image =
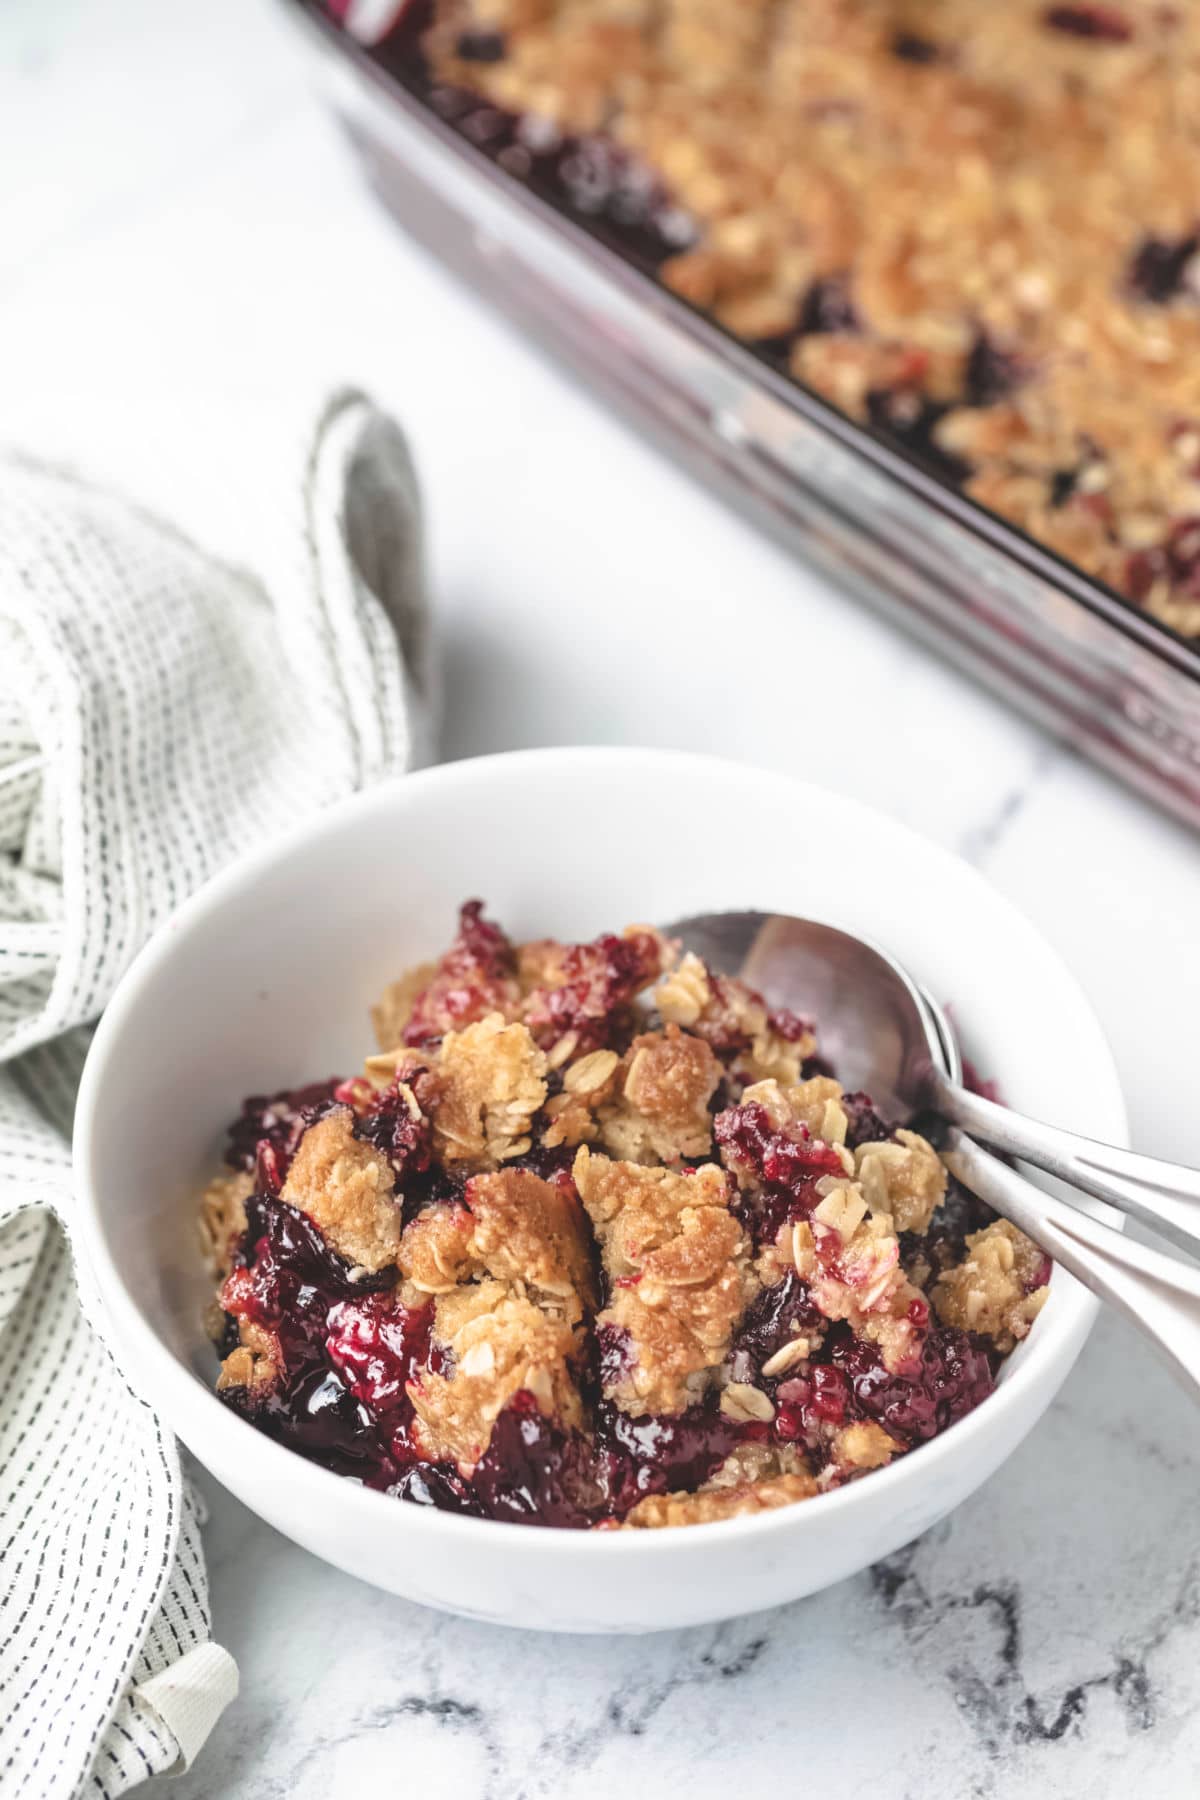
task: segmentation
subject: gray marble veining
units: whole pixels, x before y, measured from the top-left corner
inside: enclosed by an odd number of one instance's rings
[[[265,0],[14,0],[0,9],[0,171],[0,290],[0,376],[6,436],[57,451],[124,413],[132,382],[294,386],[320,369],[363,377],[410,430],[430,500],[431,552],[447,661],[447,756],[533,743],[629,741],[721,750],[859,795],[968,857],[1027,913],[1071,962],[1112,1037],[1141,1149],[1198,1160],[1193,1019],[1200,1010],[1200,858],[1191,839],[769,546],[590,403],[384,222],[316,100],[282,8]],[[217,1634],[240,1658],[243,1693],[188,1777],[158,1786],[154,1800],[614,1800],[728,1800],[766,1793],[851,1800],[1185,1800],[1200,1791],[1200,1625],[1197,1418],[1129,1333],[1104,1320],[1060,1399],[1013,1460],[943,1527],[868,1574],[779,1612],[651,1639],[543,1639],[433,1615],[338,1575],[264,1527],[203,1475]],[[730,686],[729,644],[745,648],[739,683]]]
[[[499,1800],[598,1800],[625,1791],[708,1800],[772,1789],[901,1800],[1032,1800],[1091,1794],[1186,1800],[1200,1765],[1200,1530],[1195,1505],[1200,1459],[1191,1409],[1128,1331],[1104,1318],[1060,1400],[1024,1446],[981,1492],[933,1532],[863,1575],[790,1607],[709,1627],[633,1640],[545,1637],[456,1621],[387,1597],[326,1568],[260,1523],[201,1476],[213,1513],[207,1538],[219,1632],[247,1671],[246,1691],[192,1773],[169,1788],[176,1800],[312,1800],[356,1792]]]

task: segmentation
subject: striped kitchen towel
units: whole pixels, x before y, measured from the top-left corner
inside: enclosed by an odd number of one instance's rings
[[[360,392],[273,405],[260,421],[204,400],[201,424],[175,407],[168,426],[138,438],[138,499],[29,455],[0,455],[0,1794],[37,1800],[121,1793],[153,1774],[186,1767],[237,1687],[233,1659],[212,1642],[198,1514],[172,1438],[110,1360],[96,1308],[73,1278],[69,1120],[88,1031],[139,946],[184,897],[239,851],[341,796],[422,759],[429,716],[429,654],[416,485],[402,434]],[[127,484],[137,465],[127,418],[113,464]]]

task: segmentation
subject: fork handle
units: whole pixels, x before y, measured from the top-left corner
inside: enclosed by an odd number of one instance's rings
[[[951,1172],[973,1192],[1006,1217],[1100,1298],[1112,1305],[1143,1333],[1193,1397],[1200,1400],[1200,1269],[1124,1237],[1122,1233],[1052,1194],[1047,1194],[956,1130],[949,1130],[941,1152]]]
[[[1190,1254],[1200,1255],[1200,1171],[1107,1145],[1021,1115],[949,1081],[940,1071],[933,1071],[930,1083],[934,1107],[943,1118],[996,1149],[1015,1156],[1135,1219]]]

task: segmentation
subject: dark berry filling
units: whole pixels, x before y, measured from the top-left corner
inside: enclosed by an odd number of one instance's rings
[[[238,1253],[239,1265],[232,1269],[221,1295],[225,1310],[271,1333],[277,1341],[286,1373],[305,1364],[324,1342],[330,1308],[339,1301],[382,1290],[394,1284],[394,1269],[355,1278],[350,1265],[329,1247],[318,1227],[301,1211],[276,1199],[257,1197],[247,1203],[248,1227]]]
[[[901,1238],[902,1260],[907,1268],[917,1261],[926,1264],[934,1276],[962,1262],[966,1254],[966,1238],[994,1222],[996,1215],[990,1207],[953,1178],[948,1177],[946,1196],[924,1235],[905,1233]]]
[[[327,1318],[326,1350],[353,1394],[378,1412],[393,1412],[405,1404],[407,1383],[428,1357],[432,1303],[418,1309],[408,1309],[381,1295],[370,1295],[360,1301],[341,1301],[331,1306]]]
[[[410,1054],[393,1084],[381,1092],[364,1079],[325,1082],[247,1101],[229,1134],[228,1162],[258,1179],[221,1293],[223,1355],[242,1354],[220,1396],[270,1436],[338,1473],[419,1505],[497,1520],[582,1529],[619,1522],[645,1498],[698,1491],[741,1444],[797,1445],[824,1485],[848,1478],[834,1434],[851,1422],[876,1421],[905,1452],[950,1426],[990,1393],[995,1368],[982,1339],[930,1322],[929,1301],[915,1290],[904,1302],[917,1344],[902,1371],[886,1369],[874,1344],[821,1312],[808,1283],[793,1269],[757,1292],[737,1323],[717,1381],[681,1413],[629,1416],[609,1398],[642,1352],[627,1330],[587,1317],[571,1358],[585,1420],[579,1430],[544,1415],[535,1395],[522,1387],[502,1405],[476,1466],[429,1463],[419,1447],[412,1397],[426,1374],[454,1377],[454,1354],[433,1337],[436,1301],[402,1305],[395,1266],[368,1275],[336,1252],[314,1220],[279,1196],[303,1132],[332,1109],[350,1109],[355,1134],[389,1159],[406,1223],[434,1199],[470,1206],[470,1182],[437,1165],[428,1122],[439,1093],[431,1052]],[[729,1204],[757,1247],[776,1241],[783,1224],[812,1218],[824,1177],[844,1178],[843,1153],[796,1124],[778,1128],[762,1104],[735,1102],[719,1107],[712,1132],[729,1165]],[[657,974],[663,945],[655,933],[636,932],[561,949],[562,986],[537,990],[530,1010],[547,1043],[573,1032],[573,1057],[634,1027],[634,999]],[[516,952],[474,901],[462,909],[458,938],[425,989],[428,1022],[471,1013],[490,983],[516,984]],[[963,1260],[967,1238],[995,1216],[953,1179],[927,1234],[901,1238],[901,1261],[919,1287]],[[744,1048],[745,995],[714,980],[714,1032],[726,1052]],[[849,1149],[894,1135],[866,1093],[842,1095]],[[575,1198],[571,1148],[540,1145],[508,1166],[533,1171]],[[856,1266],[843,1271],[841,1234],[814,1219],[813,1244],[821,1274],[854,1286]],[[755,1388],[772,1402],[766,1418],[733,1418],[720,1409],[722,1383]],[[772,1030],[795,1044],[813,1029],[796,1014],[769,1012]],[[1173,547],[1177,556],[1200,558],[1200,521],[1187,520]],[[605,1305],[640,1274],[597,1281]],[[1025,1280],[1029,1292],[1049,1280],[1045,1257]],[[721,1100],[737,1092],[738,1078],[727,1068]],[[996,1095],[968,1064],[968,1085]],[[576,1252],[597,1257],[595,1239],[585,1235]],[[827,1071],[815,1056],[805,1063],[805,1076]]]
[[[1065,34],[1113,43],[1129,42],[1133,36],[1133,26],[1127,15],[1115,7],[1101,4],[1072,4],[1046,7],[1042,16],[1047,27]]]
[[[734,1380],[740,1382],[761,1382],[763,1365],[805,1327],[816,1327],[825,1323],[813,1301],[807,1284],[793,1271],[789,1271],[782,1280],[764,1289],[749,1306],[731,1346],[731,1373]]]
[[[387,1485],[396,1475],[367,1407],[356,1400],[334,1371],[317,1363],[261,1399],[241,1389],[228,1390],[222,1397],[245,1413],[266,1433],[338,1474],[350,1474],[370,1485]]]
[[[415,1463],[406,1468],[386,1490],[390,1495],[416,1504],[473,1516],[484,1516],[468,1483],[454,1470],[443,1465]]]
[[[503,60],[506,50],[506,43],[503,34],[497,31],[481,30],[468,30],[461,34],[455,46],[456,54],[465,61],[488,64]]]
[[[898,59],[919,65],[926,65],[939,61],[942,55],[941,47],[931,40],[912,32],[900,31],[892,39],[890,47],[892,52]]]
[[[429,1170],[432,1156],[432,1130],[426,1111],[422,1104],[423,1075],[410,1072],[381,1092],[371,1090],[364,1103],[355,1126],[355,1135],[371,1143],[387,1157],[395,1174],[398,1187]],[[416,1103],[416,1113],[410,1104],[406,1087]]]
[[[648,166],[604,136],[563,134],[547,118],[515,115],[486,104],[465,88],[432,81],[422,42],[432,18],[427,0],[409,0],[392,31],[374,51],[381,65],[424,96],[435,111],[514,176],[545,199],[582,217],[596,234],[649,266],[656,266],[691,243],[695,229]],[[455,47],[462,61],[487,64],[500,60],[508,48],[500,32],[472,30],[460,37]]]
[[[570,1174],[576,1153],[576,1149],[568,1145],[547,1146],[536,1143],[529,1152],[507,1164],[510,1168],[527,1170],[543,1179],[560,1184],[569,1183],[573,1192],[575,1188]]]
[[[1200,251],[1200,235],[1193,234],[1180,239],[1166,240],[1151,237],[1144,239],[1135,254],[1129,270],[1130,286],[1139,297],[1156,304],[1165,304],[1184,291],[1189,267]]]
[[[826,1353],[831,1366],[846,1379],[853,1416],[874,1420],[907,1447],[929,1440],[969,1413],[993,1391],[992,1366],[985,1351],[963,1331],[937,1325],[926,1334],[922,1345],[920,1371],[911,1375],[888,1372],[873,1345],[855,1338],[844,1325],[831,1331]]]
[[[1079,466],[1057,470],[1052,476],[1050,494],[1050,504],[1055,509],[1061,508],[1074,496],[1082,470]]]
[[[357,1279],[308,1217],[278,1200],[258,1198],[248,1202],[248,1230],[221,1296],[232,1326],[243,1320],[269,1333],[278,1352],[279,1378],[267,1391],[230,1387],[221,1396],[272,1436],[336,1471],[422,1504],[493,1518],[583,1528],[624,1513],[644,1495],[699,1485],[718,1467],[746,1429],[729,1423],[711,1404],[676,1417],[630,1419],[605,1402],[598,1409],[595,1442],[544,1417],[530,1394],[518,1392],[498,1417],[487,1449],[468,1481],[453,1470],[421,1463],[409,1435],[413,1415],[408,1385],[434,1363],[430,1343],[433,1303],[416,1310],[401,1306],[391,1293],[395,1270]],[[617,1333],[601,1333],[601,1361],[625,1355]]]
[[[768,1014],[768,1023],[771,1030],[786,1041],[796,1043],[813,1034],[813,1022],[787,1008],[772,1008]]]
[[[276,1196],[283,1186],[294,1150],[305,1128],[332,1102],[338,1083],[336,1078],[269,1095],[247,1097],[237,1118],[229,1129],[224,1161],[233,1169],[256,1174],[259,1191]]]
[[[584,1529],[607,1515],[605,1496],[597,1480],[594,1450],[582,1434],[566,1430],[542,1414],[533,1395],[521,1390],[512,1398],[496,1420],[488,1447],[475,1469],[468,1488],[482,1515],[492,1519]]]
[[[326,1355],[355,1399],[362,1403],[385,1436],[391,1455],[400,1464],[416,1455],[409,1436],[413,1414],[407,1386],[430,1361],[430,1337],[433,1315],[432,1302],[416,1310],[403,1307],[390,1296],[376,1295],[357,1301],[339,1301],[327,1315]]]
[[[915,385],[900,385],[895,387],[874,389],[866,397],[868,418],[872,426],[896,440],[935,474],[956,487],[966,481],[970,473],[970,465],[962,458],[942,448],[935,438],[936,428],[950,410],[950,405],[929,400]]]
[[[1010,351],[1003,350],[984,333],[979,333],[969,353],[965,368],[964,398],[970,407],[988,407],[1004,399],[1026,378],[1027,371],[1020,357]]]
[[[1157,584],[1166,584],[1188,598],[1200,599],[1200,519],[1185,516],[1174,524],[1165,545],[1131,553],[1126,562],[1126,578],[1130,593],[1137,599],[1143,600]]]
[[[633,1417],[604,1401],[597,1410],[595,1438],[597,1464],[610,1512],[620,1518],[644,1497],[697,1488],[713,1474],[747,1432],[747,1427],[730,1422],[713,1404],[697,1405],[677,1415],[647,1415]]]
[[[868,1094],[861,1092],[843,1095],[840,1104],[847,1117],[846,1145],[853,1150],[866,1143],[885,1141],[891,1137],[894,1127],[887,1123],[876,1110]]]
[[[617,1386],[630,1372],[634,1361],[634,1349],[632,1340],[627,1332],[611,1325],[600,1325],[595,1332],[598,1356],[598,1377],[602,1391],[608,1391]]]
[[[757,1246],[774,1242],[783,1224],[809,1216],[819,1201],[817,1183],[825,1175],[844,1177],[843,1165],[835,1147],[816,1140],[776,1129],[764,1107],[754,1102],[729,1109],[716,1117],[713,1128],[716,1141],[763,1184],[764,1192],[739,1192],[730,1206]]]
[[[831,1365],[818,1363],[811,1366],[805,1374],[781,1382],[777,1390],[777,1409],[773,1428],[776,1437],[783,1443],[802,1443],[819,1462],[823,1453],[824,1427],[839,1428],[857,1415],[849,1385],[843,1371]]]
[[[507,935],[499,925],[485,918],[483,901],[477,899],[464,903],[460,909],[458,934],[454,945],[443,963],[444,967],[460,966],[465,971],[495,977],[510,973],[514,963],[513,947]]]
[[[577,1033],[577,1050],[601,1047],[614,1037],[634,1029],[628,1011],[636,995],[657,975],[661,948],[651,933],[636,933],[629,936],[603,935],[591,943],[574,945],[565,952],[562,983],[532,996],[526,1024],[539,1041],[552,1042],[570,1033]]]
[[[269,1391],[232,1387],[221,1394],[227,1402],[248,1413],[270,1433],[338,1471],[350,1464],[364,1478],[394,1479],[389,1449],[363,1392],[354,1391],[366,1380],[365,1369],[353,1367],[351,1319],[373,1305],[379,1313],[389,1307],[381,1291],[395,1283],[394,1270],[355,1279],[348,1264],[329,1247],[318,1228],[303,1213],[277,1200],[258,1196],[247,1203],[248,1228],[220,1297],[229,1319],[255,1326],[269,1337],[279,1375]],[[348,1351],[341,1373],[330,1353],[330,1320],[338,1318]]]
[[[461,906],[457,936],[449,951],[440,959],[433,979],[416,1000],[404,1034],[405,1043],[416,1047],[440,1038],[447,1030],[463,1028],[493,1010],[503,1010],[515,973],[515,954],[510,941],[500,927],[483,917],[483,902],[474,899]]]
[[[840,276],[831,276],[814,281],[809,287],[803,299],[797,330],[800,336],[820,334],[849,334],[859,331],[859,321],[854,306],[847,278]]]
[[[919,1368],[907,1373],[888,1372],[873,1345],[854,1337],[846,1325],[832,1328],[820,1361],[809,1365],[804,1374],[781,1381],[776,1390],[777,1411],[772,1431],[779,1441],[801,1443],[813,1460],[822,1461],[831,1432],[855,1421],[871,1420],[881,1426],[906,1450],[935,1437],[982,1402],[993,1390],[992,1366],[985,1351],[964,1332],[940,1326],[930,1330],[924,1340]]]

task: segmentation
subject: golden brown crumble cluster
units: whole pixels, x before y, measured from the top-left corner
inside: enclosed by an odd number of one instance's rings
[[[372,1274],[397,1262],[401,1245],[401,1215],[395,1198],[393,1173],[386,1157],[354,1134],[355,1114],[349,1106],[340,1107],[313,1123],[299,1140],[280,1199],[310,1217],[325,1238],[350,1264]]]
[[[730,1210],[730,1188],[724,1171],[714,1163],[687,1172],[601,1158],[582,1147],[573,1167],[574,1181],[596,1234],[609,1302],[596,1318],[597,1331],[620,1332],[625,1346],[618,1370],[603,1384],[606,1397],[634,1414],[673,1414],[702,1399],[728,1355],[733,1331],[758,1287],[752,1268],[750,1240]]]
[[[1043,1258],[1037,1248],[1008,1220],[1000,1219],[966,1238],[967,1254],[964,1261],[940,1275],[932,1296],[940,1319],[963,1330],[985,1333],[1002,1353],[1009,1351],[1026,1335],[1043,1302],[1045,1291],[1038,1280]]]
[[[797,376],[855,418],[869,419],[937,455],[973,496],[1186,635],[1200,632],[1200,8],[1151,0],[1005,0],[548,0],[438,0],[425,49],[436,77],[521,117],[569,134],[602,134],[652,168],[695,227],[694,243],[662,265],[662,280],[746,340],[774,345]]]
[[[445,1373],[426,1373],[414,1386],[415,1442],[422,1456],[472,1467],[486,1449],[496,1416],[515,1393],[531,1392],[546,1415],[574,1428],[584,1422],[576,1377],[584,1355],[583,1326],[595,1305],[591,1249],[577,1203],[563,1190],[528,1171],[509,1169],[472,1177],[460,1201],[433,1202],[404,1231],[398,1263],[402,1301],[418,1307],[433,1297],[432,1339],[447,1352]]]
[[[582,944],[514,944],[470,902],[447,954],[392,985],[373,1013],[379,1044],[354,1079],[248,1101],[230,1136],[232,1172],[216,1176],[200,1202],[205,1255],[219,1284],[212,1329],[224,1352],[218,1390],[263,1429],[333,1468],[412,1499],[491,1517],[634,1529],[720,1519],[783,1505],[864,1475],[936,1434],[986,1396],[997,1360],[1026,1335],[1047,1293],[1048,1263],[1020,1233],[951,1191],[940,1155],[919,1131],[889,1125],[819,1063],[814,1028],[644,926]]]

